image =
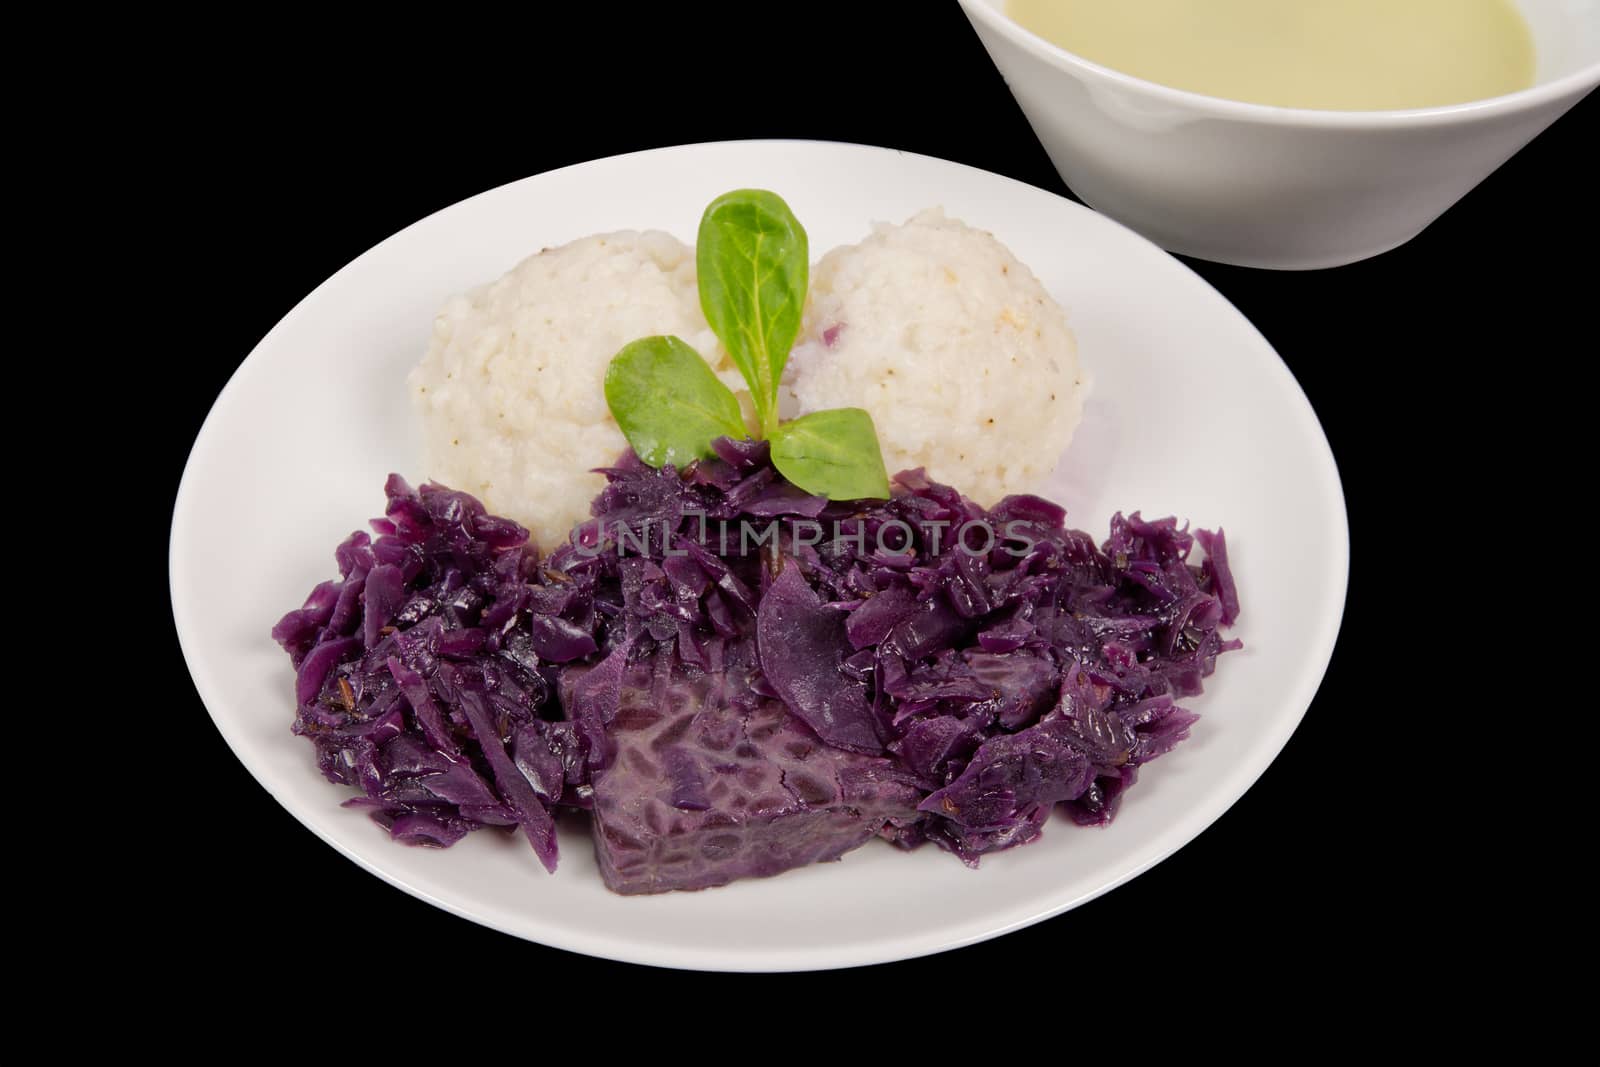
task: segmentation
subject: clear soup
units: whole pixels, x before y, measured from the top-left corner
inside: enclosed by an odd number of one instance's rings
[[[1450,105],[1506,94],[1532,86],[1536,60],[1531,32],[1512,0],[1007,0],[1006,13],[1028,30],[1092,62],[1151,81],[1206,95],[1275,106],[1339,110],[1390,110]]]

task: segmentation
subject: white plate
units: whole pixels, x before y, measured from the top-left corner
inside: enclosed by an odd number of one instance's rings
[[[620,960],[699,969],[786,970],[866,964],[932,953],[1014,930],[1071,908],[1135,876],[1198,835],[1262,773],[1301,719],[1326,669],[1341,618],[1348,567],[1347,519],[1333,457],[1308,402],[1270,345],[1216,291],[1158,247],[1083,207],[1036,188],[962,165],[877,148],[810,142],[741,142],[670,148],[601,160],[525,179],[461,202],[400,232],[345,267],[300,303],[266,336],[224,389],[197,439],[177,497],[171,543],[171,588],[178,633],[199,692],[222,734],[252,774],[297,818],[359,865],[424,900],[490,927],[561,948]],[[531,252],[597,231],[659,227],[691,240],[705,203],[738,186],[779,190],[808,229],[815,252],[862,238],[873,220],[901,221],[930,204],[998,235],[1065,306],[1096,384],[1078,437],[1046,492],[1067,505],[1071,522],[1100,536],[1117,508],[1225,526],[1242,596],[1244,651],[1225,656],[1202,697],[1184,702],[1203,716],[1189,741],[1145,770],[1110,829],[1080,829],[1057,817],[1036,844],[988,857],[976,872],[932,847],[906,855],[876,841],[832,863],[702,892],[623,898],[603,888],[585,833],[564,832],[559,872],[547,876],[522,838],[477,833],[448,851],[396,845],[363,814],[338,806],[350,792],[321,778],[308,744],[292,735],[292,670],[267,631],[321,579],[331,576],[333,545],[382,509],[385,474],[423,475],[403,377],[424,350],[434,313],[450,295],[496,277]]]

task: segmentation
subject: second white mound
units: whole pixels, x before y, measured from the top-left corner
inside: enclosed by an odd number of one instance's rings
[[[881,225],[861,243],[831,250],[813,270],[803,333],[784,376],[788,405],[800,413],[843,406],[864,407],[873,417],[889,473],[916,467],[989,505],[1006,494],[1035,491],[1066,448],[1081,416],[1085,380],[1065,314],[1025,265],[989,232],[973,229],[933,208],[898,226]]]

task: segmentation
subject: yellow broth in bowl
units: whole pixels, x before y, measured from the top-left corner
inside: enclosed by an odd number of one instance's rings
[[[1353,111],[1425,108],[1462,103],[1512,93],[1534,84],[1535,49],[1528,25],[1511,0],[1065,0],[1007,0],[1006,13],[1024,28],[1091,62],[1156,83],[1210,96],[1281,107]]]

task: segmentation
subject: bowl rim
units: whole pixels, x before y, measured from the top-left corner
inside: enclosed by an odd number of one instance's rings
[[[1272,125],[1384,130],[1383,129],[1462,123],[1525,111],[1575,93],[1574,102],[1600,84],[1600,59],[1559,78],[1510,93],[1463,103],[1422,108],[1385,110],[1327,110],[1260,104],[1201,94],[1141,78],[1101,65],[1052,43],[1029,30],[1004,13],[1004,0],[957,0],[971,22],[979,22],[1057,68],[1083,73],[1214,117]]]

